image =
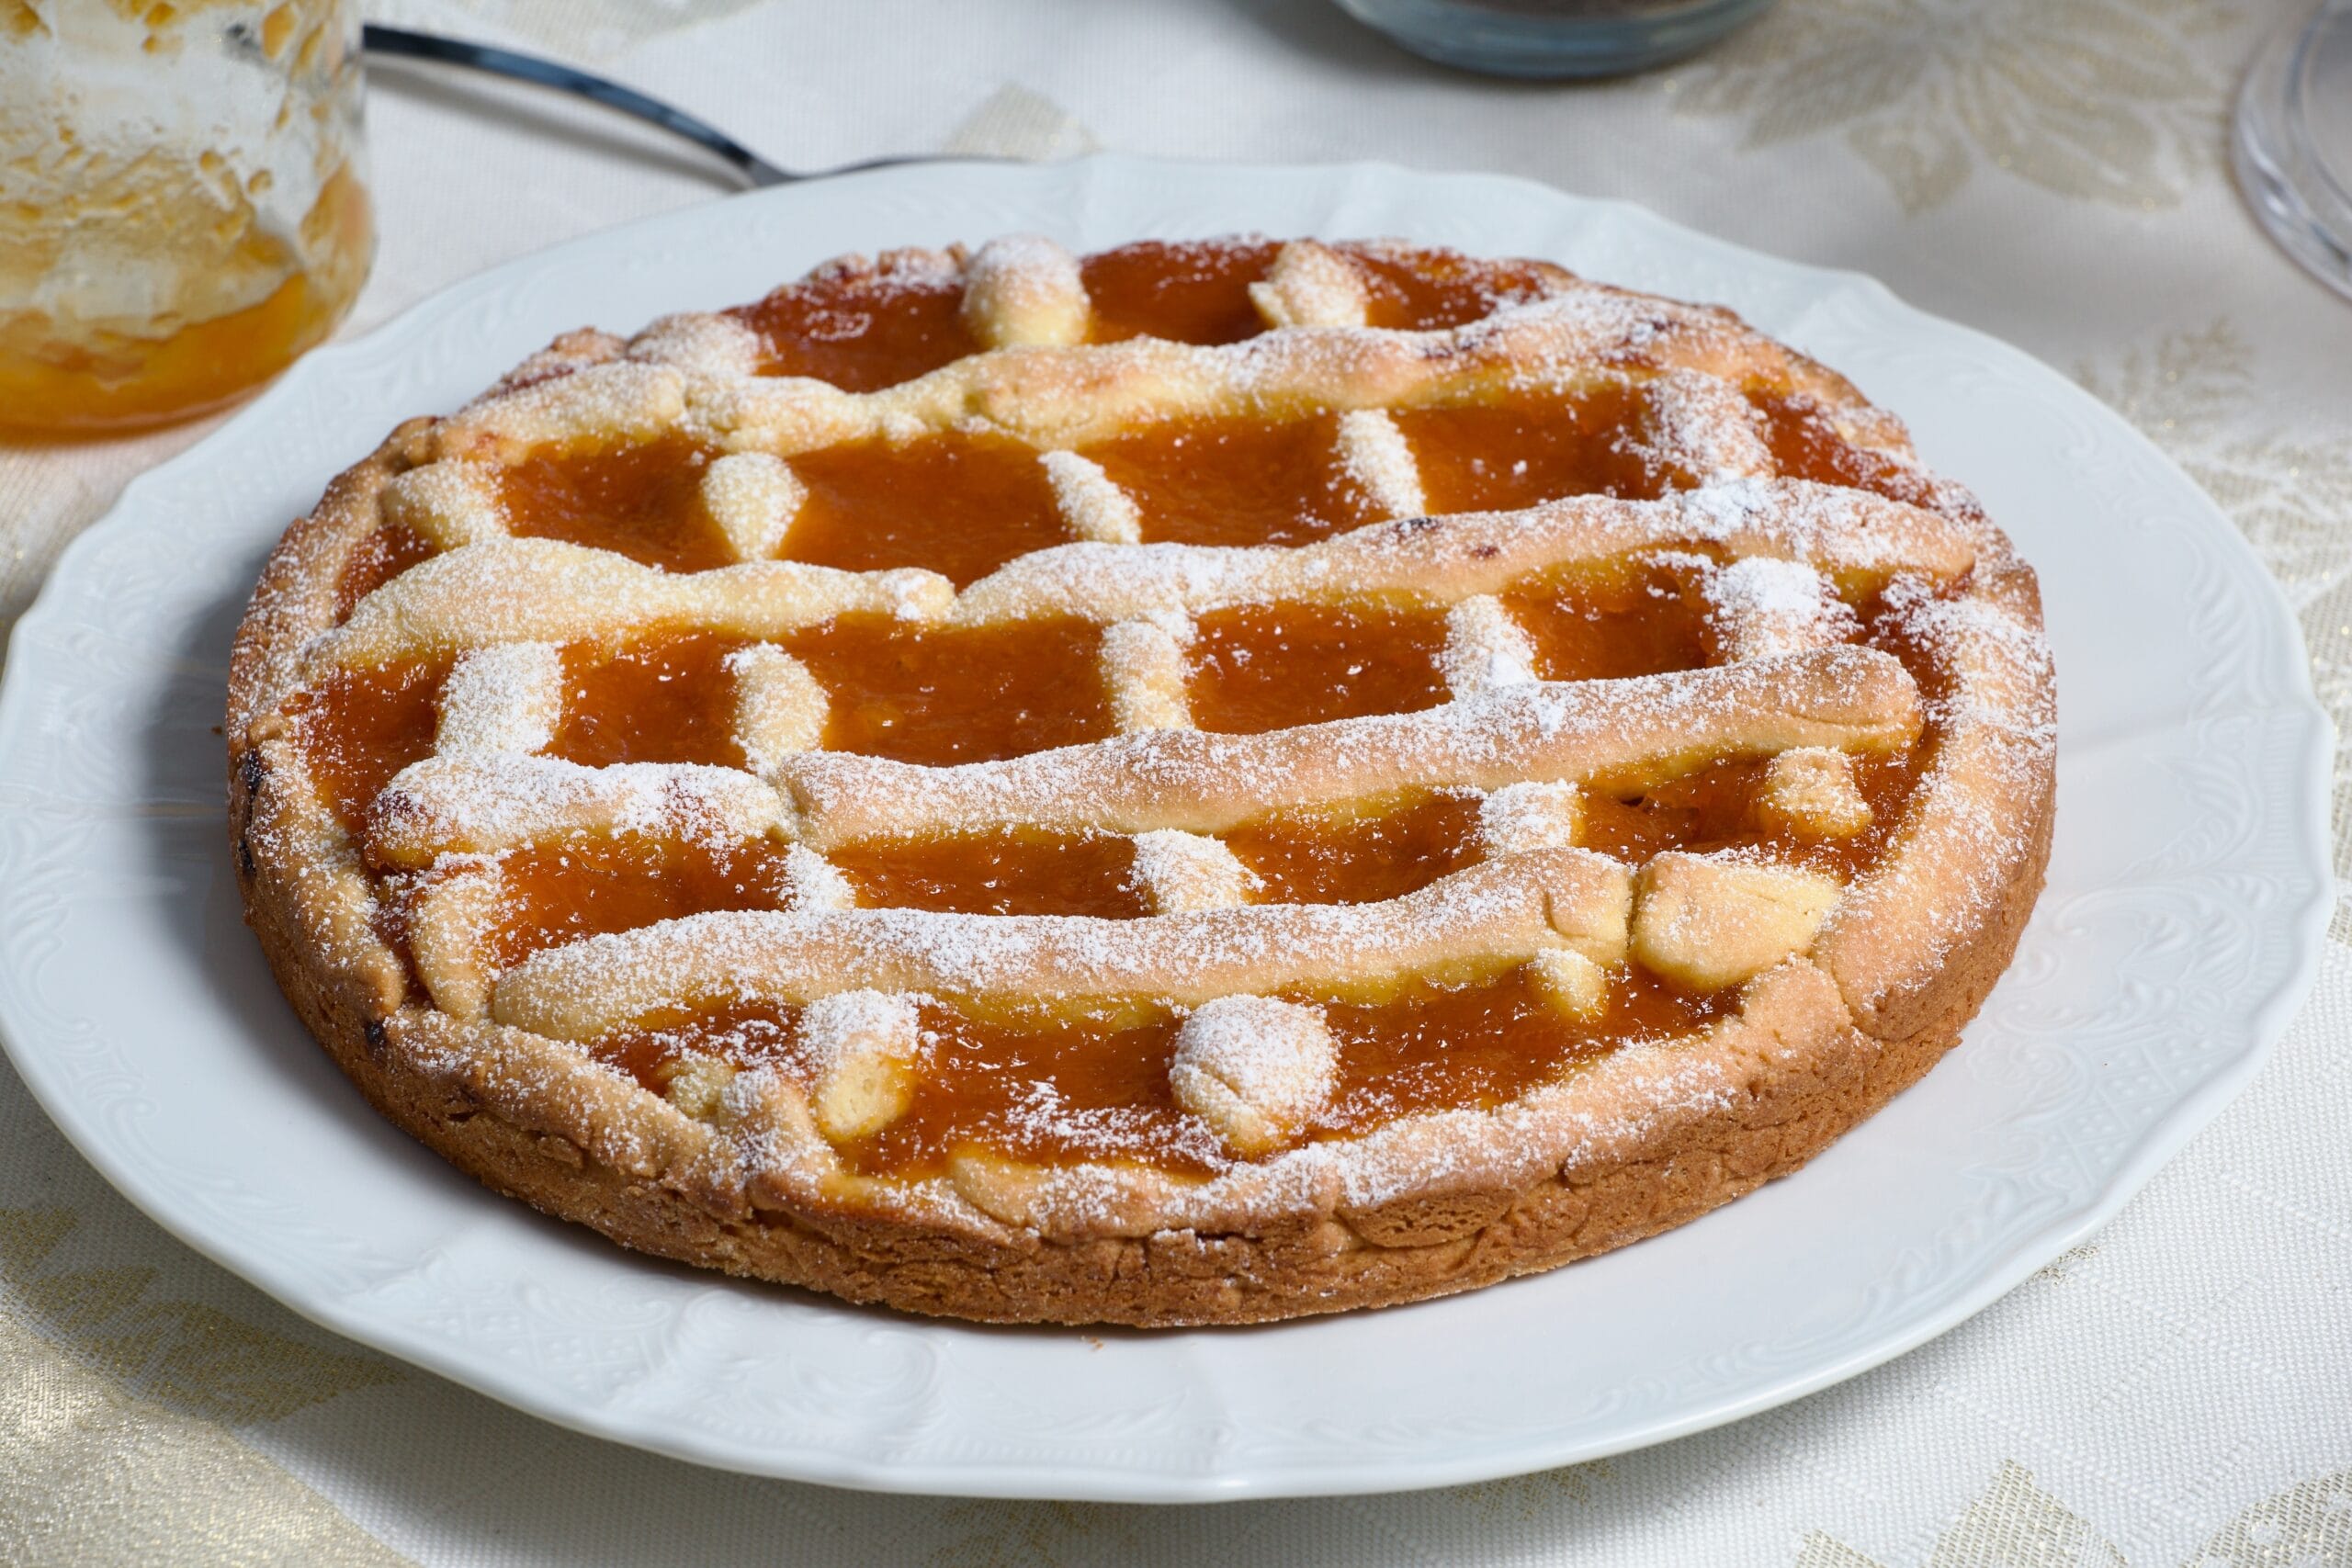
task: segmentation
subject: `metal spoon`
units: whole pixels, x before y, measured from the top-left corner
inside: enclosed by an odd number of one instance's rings
[[[982,154],[919,154],[881,157],[820,171],[798,172],[784,169],[762,158],[708,123],[616,82],[544,58],[452,38],[370,23],[363,28],[364,47],[368,53],[449,64],[567,92],[631,116],[689,141],[721,158],[753,187],[783,185],[876,168],[921,163],[1005,161]]]

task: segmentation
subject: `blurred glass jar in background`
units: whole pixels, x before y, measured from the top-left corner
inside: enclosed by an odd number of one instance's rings
[[[1489,74],[1534,79],[1566,79],[1616,74],[1657,65],[1699,51],[1764,11],[1772,0],[1336,0],[1343,10],[1426,59]]]
[[[357,0],[0,0],[0,430],[16,435],[90,432],[162,423],[231,402],[324,338],[345,313],[367,274],[375,241],[365,180]]]

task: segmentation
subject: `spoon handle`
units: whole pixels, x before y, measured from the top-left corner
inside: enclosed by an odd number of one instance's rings
[[[808,176],[786,171],[761,158],[716,128],[669,105],[605,78],[540,57],[446,37],[370,23],[363,28],[364,46],[368,53],[452,64],[573,94],[651,124],[694,142],[725,161],[752,186],[788,184]]]

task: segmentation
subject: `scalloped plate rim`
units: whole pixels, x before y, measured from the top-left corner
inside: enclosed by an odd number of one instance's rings
[[[1148,1502],[1227,1500],[1404,1489],[1473,1482],[1596,1459],[1680,1437],[1774,1407],[1883,1364],[1969,1318],[2111,1218],[2257,1071],[2314,982],[2335,889],[2323,858],[2278,919],[2301,939],[2284,972],[2248,1009],[2250,1041],[2147,1126],[2089,1197],[2018,1235],[1938,1305],[1810,1365],[1756,1382],[1747,1391],[1594,1436],[1519,1439],[1507,1455],[1422,1456],[1408,1469],[1340,1458],[1247,1472],[1118,1467],[1041,1474],[1035,1463],[912,1466],[818,1450],[756,1454],[694,1431],[632,1429],[626,1412],[577,1398],[479,1348],[459,1345],[395,1314],[368,1314],[354,1297],[318,1292],[298,1269],[173,1199],[155,1173],[133,1169],[10,1015],[11,986],[0,983],[0,1040],[35,1098],[77,1150],[132,1203],[170,1234],[314,1322],[563,1427],[720,1468],[871,1490]],[[2263,596],[2270,660],[2284,660],[2289,684],[2262,713],[2274,726],[2301,720],[2282,804],[2321,855],[2326,843],[2334,730],[2311,685],[2301,636],[2282,591],[2244,538],[2177,465],[2142,433],[2033,356],[1990,334],[1917,309],[1868,273],[1787,261],[1689,228],[1626,199],[1579,197],[1516,175],[1409,170],[1393,164],[1246,165],[1100,154],[1056,165],[925,165],[838,177],[827,186],[922,184],[945,175],[1026,183],[1072,177],[1148,179],[1154,174],[1292,180],[1338,191],[1344,181],[1487,186],[1496,196],[1586,210],[1595,227],[1618,222],[1718,263],[1813,284],[1812,302],[1849,290],[2013,375],[2049,379],[2086,404],[2109,440],[2120,437],[2137,459],[2198,497],[2236,576]],[[19,672],[51,629],[87,556],[136,527],[149,495],[203,468],[214,448],[294,402],[309,389],[484,299],[503,283],[605,247],[622,253],[643,236],[709,220],[710,204],[665,213],[547,246],[438,289],[361,337],[317,349],[202,441],[131,480],[106,516],[70,543],[13,633],[0,701],[0,759],[29,716],[31,682]],[[729,198],[728,204],[788,207],[806,187],[786,187]],[[956,1325],[883,1317],[918,1335],[957,1332]],[[0,981],[15,981],[11,954],[0,952]],[[1319,1319],[1279,1330],[1311,1333]]]

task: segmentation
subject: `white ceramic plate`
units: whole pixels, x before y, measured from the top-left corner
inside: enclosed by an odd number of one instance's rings
[[[1389,1490],[1521,1472],[1640,1446],[1769,1407],[1864,1370],[1958,1323],[2109,1217],[2254,1071],[2312,976],[2329,892],[2323,801],[2330,742],[2291,617],[2256,558],[2210,502],[2120,418],[2016,349],[1905,307],[1874,281],[1777,261],[1676,228],[1643,211],[1508,180],[1378,168],[1244,169],[1096,159],[1064,166],[903,169],[718,202],[564,245],[458,285],[365,341],[320,351],[203,445],[143,479],[67,556],[15,638],[0,714],[0,1029],[23,1077],[74,1144],[137,1204],[189,1243],[321,1323],[566,1426],[743,1472],[875,1488],[1144,1501]],[[921,1321],[649,1261],[479,1189],[371,1113],[294,1021],[243,927],[224,847],[220,721],[228,644],[262,558],[285,525],[401,416],[454,406],[558,331],[750,299],[837,252],[1039,230],[1076,248],[1246,229],[1338,236],[1387,234],[1557,260],[1593,277],[1726,304],[1836,367],[1910,421],[1928,461],[1973,486],[2042,576],[2063,699],[2058,834],[2047,890],[2013,968],[1952,1058],[1805,1170],[1679,1231],[1548,1275],[1416,1307],[1256,1329],[1149,1334],[992,1329]]]

